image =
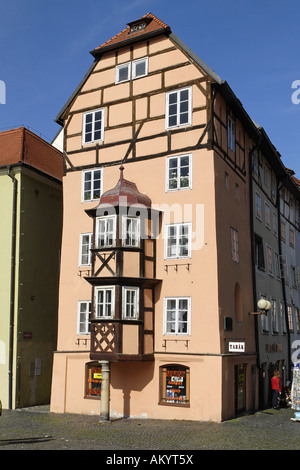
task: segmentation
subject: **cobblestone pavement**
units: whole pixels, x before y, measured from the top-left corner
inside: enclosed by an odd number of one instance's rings
[[[49,407],[42,406],[18,410],[3,410],[0,420],[0,450],[90,450],[107,451],[105,455],[114,455],[113,451],[132,451],[151,450],[177,451],[218,450],[300,450],[300,422],[292,420],[294,413],[291,408],[277,410],[269,409],[244,416],[221,423],[190,421],[134,419],[121,419],[105,424],[101,424],[98,417],[72,414],[55,414],[49,412]]]

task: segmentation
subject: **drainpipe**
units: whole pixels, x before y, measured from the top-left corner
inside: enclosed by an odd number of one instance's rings
[[[13,371],[13,361],[14,339],[14,312],[15,304],[14,300],[15,296],[15,269],[16,247],[16,224],[17,196],[18,182],[14,175],[11,174],[11,167],[8,167],[7,174],[12,179],[13,183],[13,197],[12,220],[12,226],[11,249],[11,269],[10,292],[10,321],[9,326],[10,330],[9,337],[9,368],[8,372],[9,380],[9,409],[12,409]]]

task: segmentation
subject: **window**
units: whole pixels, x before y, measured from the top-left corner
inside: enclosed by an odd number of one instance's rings
[[[160,404],[169,404],[185,406],[189,405],[190,401],[190,370],[188,367],[177,365],[160,366]]]
[[[148,75],[148,57],[143,57],[145,58],[138,59],[132,62],[128,62],[123,64],[118,65],[116,68],[116,72],[115,83],[121,83],[127,81],[131,79],[136,79]]]
[[[235,123],[232,117],[228,115],[228,146],[234,153],[235,151]]]
[[[166,98],[166,128],[171,128],[191,124],[191,88],[185,88],[180,90],[174,91],[167,93]]]
[[[95,287],[95,318],[114,318],[115,302],[115,287],[113,286],[111,287]]]
[[[104,109],[100,109],[92,112],[84,113],[83,118],[83,144],[91,143],[101,141],[103,141],[104,127]]]
[[[139,247],[140,243],[140,219],[136,217],[123,217],[122,222],[123,223],[122,230],[123,231],[122,236],[123,246],[134,247]]]
[[[122,300],[123,298],[122,307],[123,307],[122,312],[123,319],[130,319],[137,320],[139,316],[139,288],[135,287],[123,287],[122,290]]]
[[[165,255],[166,259],[173,258],[186,258],[191,256],[191,223],[183,223],[181,224],[174,224],[166,226],[166,232]]]
[[[126,81],[127,81],[130,79],[131,71],[131,63],[129,62],[117,66],[116,69],[116,83],[120,83]]]
[[[294,231],[291,229],[289,229],[289,245],[292,247],[294,247]]]
[[[297,332],[299,332],[300,330],[300,311],[298,307],[295,307],[295,312],[296,322]]]
[[[90,332],[91,307],[91,301],[79,301],[78,304],[78,324],[77,333],[80,334],[89,334]]]
[[[233,228],[231,228],[231,248],[232,260],[238,263],[239,261],[239,249],[238,232]]]
[[[265,269],[264,252],[263,241],[260,237],[256,236],[255,237],[255,253],[256,267],[259,269],[263,270]]]
[[[271,223],[270,220],[270,209],[269,205],[265,203],[265,223],[268,228],[270,228]]]
[[[134,79],[145,76],[148,74],[148,58],[143,58],[141,59],[140,59],[133,61],[132,66],[132,79]]]
[[[256,193],[256,217],[258,217],[261,221],[261,199],[260,195]]]
[[[273,232],[275,236],[278,236],[278,218],[276,213],[274,211],[273,214]]]
[[[253,154],[253,170],[256,175],[259,175],[259,161],[257,152],[255,151]]]
[[[98,169],[94,170],[83,171],[83,190],[82,188],[83,195],[82,199],[84,203],[85,202],[99,200],[102,192],[102,169]]]
[[[99,363],[88,363],[90,364],[86,364],[86,397],[97,397],[97,398],[101,396],[102,369],[100,365],[99,367]]]
[[[167,191],[187,189],[191,189],[192,185],[191,171],[192,167],[192,155],[183,155],[176,157],[171,157],[167,158]]]
[[[285,242],[285,223],[283,222],[281,222],[281,238],[282,242]]]
[[[288,322],[289,330],[292,331],[293,331],[294,328],[293,323],[292,307],[289,304],[287,307],[288,318]]]
[[[86,233],[80,235],[80,255],[79,264],[80,266],[84,266],[91,265],[91,251],[90,251],[92,247],[92,233]]]
[[[96,244],[97,248],[115,246],[116,236],[116,216],[109,216],[105,217],[101,217],[96,219]]]
[[[278,333],[278,320],[277,305],[277,301],[274,299],[272,299],[272,327],[273,333]]]
[[[225,172],[224,181],[224,186],[227,191],[228,189],[228,178],[229,176],[227,172]]]
[[[271,247],[267,245],[267,270],[270,275],[273,275],[273,260],[272,251]]]
[[[284,304],[282,301],[280,304],[280,311],[281,321],[281,325],[282,333],[285,334],[286,332],[286,326],[285,309]]]
[[[279,279],[280,279],[281,275],[280,270],[280,264],[279,257],[278,253],[274,252],[275,262],[275,270],[276,278]]]
[[[190,297],[174,297],[170,298],[165,298],[164,313],[164,334],[181,335],[185,335],[190,334],[190,317],[191,301]]]

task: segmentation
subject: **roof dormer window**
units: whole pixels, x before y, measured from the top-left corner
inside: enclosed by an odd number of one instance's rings
[[[130,33],[132,33],[145,29],[146,25],[146,22],[142,22],[142,23],[135,24],[130,27]]]

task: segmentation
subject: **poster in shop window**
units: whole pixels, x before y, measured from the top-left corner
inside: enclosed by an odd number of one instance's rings
[[[102,373],[101,367],[97,367],[93,366],[89,368],[88,373],[88,396],[99,396],[101,395],[101,391]]]
[[[182,404],[186,403],[186,369],[166,369],[166,388],[165,401],[168,403],[175,403]]]

